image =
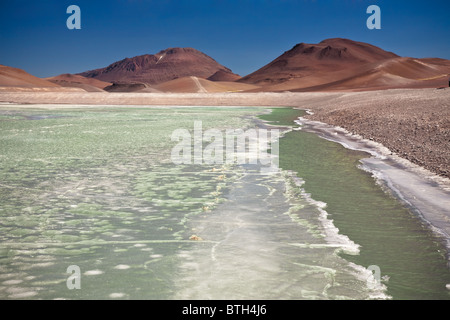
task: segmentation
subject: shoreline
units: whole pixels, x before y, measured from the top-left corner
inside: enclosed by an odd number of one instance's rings
[[[450,179],[438,175],[394,154],[383,145],[354,134],[340,127],[301,117],[295,122],[301,126],[300,130],[317,134],[321,138],[338,143],[348,149],[366,152],[369,156],[360,160],[360,169],[370,173],[376,181],[382,188],[400,201],[428,226],[434,233],[443,238],[447,251],[446,255],[449,268],[450,266]]]
[[[73,105],[85,108],[100,106],[130,107],[207,106],[284,107],[293,107],[312,111],[305,119],[318,121],[343,128],[365,139],[380,143],[399,156],[436,174],[450,179],[450,89],[397,89],[357,92],[304,92],[300,93],[286,92],[244,93],[186,93],[182,94],[156,93],[43,92],[0,92],[0,108],[10,108],[16,104],[24,108],[34,105],[42,109],[69,108]]]
[[[367,152],[367,158],[361,159],[358,167],[370,173],[371,174],[360,173],[355,177],[363,177],[363,180],[367,180],[376,190],[375,181],[379,183],[382,187],[377,191],[381,194],[383,189],[388,194],[392,194],[399,203],[404,203],[411,208],[409,217],[415,220],[419,226],[420,218],[428,223],[427,227],[427,234],[439,234],[434,243],[440,245],[439,250],[441,270],[447,271],[450,266],[450,213],[447,208],[450,208],[450,180],[435,174],[412,163],[407,160],[401,158],[379,143],[350,132],[344,128],[309,119],[310,117],[315,115],[315,110],[298,106],[297,109],[308,110],[307,114],[299,117],[298,121],[302,123],[304,127],[296,129],[312,132],[317,136],[323,138],[339,143],[347,148],[363,151]],[[84,106],[77,104],[72,105],[68,104],[58,107],[57,103],[40,106],[30,104],[18,106],[10,105],[0,106],[0,113],[6,110],[21,112],[21,109],[26,116],[28,109],[36,111],[36,107],[43,108],[38,112],[51,115],[59,112],[59,108],[62,110],[72,108],[82,111]],[[134,107],[118,105],[113,106],[103,105],[92,105],[87,107],[86,112],[91,108],[101,108],[105,110],[114,110],[114,108],[119,108],[127,113],[127,107]],[[251,112],[252,114],[263,113],[271,107],[255,107]],[[367,218],[369,217],[359,213],[367,211],[361,210],[353,218],[362,219],[369,222],[373,220]],[[369,202],[366,208],[369,213],[371,208],[375,208],[383,201]],[[359,179],[355,178],[348,180],[347,186],[360,186],[358,183]],[[331,175],[326,177],[326,181],[338,181],[333,185],[339,185],[339,181],[346,181],[345,175],[341,175],[339,180],[330,180]],[[373,263],[370,259],[366,259],[369,263],[358,263],[357,266],[365,266]],[[344,224],[348,231],[357,230],[348,228],[352,226],[353,221],[351,224]],[[402,234],[398,235],[396,231],[392,232],[400,239],[405,239]],[[394,259],[398,256],[402,256],[402,251],[397,250],[398,255],[393,255]],[[410,248],[413,248],[418,243],[410,241]],[[345,232],[345,227],[341,234],[344,235],[351,235],[352,233]],[[354,193],[361,196],[361,199],[365,199],[365,194],[359,193]],[[318,105],[317,95],[310,102],[314,101]],[[151,109],[152,107],[143,105],[138,107]],[[352,164],[354,171],[358,171],[354,162]],[[390,229],[386,224],[386,229],[382,229],[383,233]],[[403,229],[403,223],[396,230]],[[415,255],[414,250],[410,250],[410,254]],[[378,238],[371,242],[377,244]],[[153,106],[153,108],[162,108],[162,106]],[[330,150],[335,149],[335,146],[330,146]],[[209,110],[204,110],[212,113],[214,109]],[[362,223],[355,226],[362,226],[366,223]],[[354,191],[366,189],[357,187],[359,188]],[[365,247],[368,243],[361,242]],[[303,105],[302,100],[297,103]],[[198,106],[200,111],[203,106]],[[360,243],[352,238],[355,243]],[[317,141],[321,139],[313,137]],[[322,150],[328,150],[324,146]],[[430,247],[426,247],[426,253]],[[290,123],[294,117],[289,119]],[[353,195],[354,200],[358,198]],[[318,151],[322,148],[316,148]],[[327,203],[333,203],[323,200]],[[424,249],[419,252],[425,252]],[[295,116],[299,116],[297,112]],[[301,157],[300,153],[297,157]],[[182,106],[189,107],[182,104]],[[310,166],[314,167],[311,163]]]
[[[341,127],[366,139],[380,143],[403,158],[439,175],[450,179],[450,88],[443,89],[394,89],[375,91],[353,92],[303,92],[297,93],[287,92],[243,93],[186,93],[182,94],[154,93],[44,92],[0,92],[0,108],[18,104],[24,107],[34,104],[45,109],[51,109],[55,107],[69,108],[73,104],[88,108],[93,106],[152,107],[183,106],[217,106],[294,107],[314,112],[305,118]]]
[[[0,109],[13,107],[17,103],[22,108],[29,108],[33,105],[50,110],[57,108],[114,106],[119,107],[134,106],[139,107],[202,106],[248,106],[257,108],[278,107],[292,107],[309,111],[302,121],[328,128],[328,138],[372,153],[372,160],[365,160],[362,164],[368,171],[375,172],[383,171],[377,179],[388,185],[407,201],[417,208],[422,216],[440,229],[450,238],[450,214],[449,210],[450,206],[450,90],[446,89],[394,89],[378,91],[356,92],[299,93],[286,92],[282,93],[196,93],[192,94],[116,93],[71,93],[52,92],[30,93],[0,92]],[[426,193],[435,199],[435,206],[422,199],[422,203],[417,203]],[[411,185],[399,183],[403,180],[410,181]],[[441,214],[426,214],[438,210]],[[436,220],[436,215],[441,216]],[[450,251],[450,241],[448,245]]]
[[[450,179],[450,89],[397,90],[378,91],[373,93],[365,92],[357,94],[347,94],[335,99],[332,104],[322,104],[313,101],[302,108],[312,110],[313,114],[304,117],[310,120],[318,121],[343,128],[365,139],[380,143],[392,152],[405,159],[436,174]]]

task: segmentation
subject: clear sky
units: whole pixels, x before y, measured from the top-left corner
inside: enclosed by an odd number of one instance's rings
[[[450,0],[275,0],[108,0],[42,0],[38,1],[14,0],[6,1],[0,0],[0,64],[20,68],[36,76],[43,77],[67,73],[75,73],[106,66],[118,60],[143,54],[153,54],[170,47],[193,47],[207,54],[236,73],[243,76],[260,68],[300,42],[317,43],[328,38],[340,37],[370,43],[402,56],[450,58]],[[367,6],[377,4],[381,9],[381,30],[369,30],[366,26]],[[74,4],[81,8],[81,30],[70,30],[66,27],[67,7]]]

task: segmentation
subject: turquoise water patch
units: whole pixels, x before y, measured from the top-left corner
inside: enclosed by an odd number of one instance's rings
[[[375,265],[380,268],[381,274],[386,279],[387,293],[395,299],[450,299],[450,293],[446,288],[446,284],[450,283],[450,271],[447,266],[446,251],[441,238],[434,234],[425,223],[397,199],[385,192],[370,174],[358,168],[360,159],[370,157],[367,153],[347,149],[337,143],[325,140],[312,133],[301,131],[288,132],[280,141],[280,167],[286,170],[293,170],[304,182],[303,188],[310,194],[312,199],[326,204],[325,210],[341,234],[345,235],[360,246],[360,253],[356,255],[341,255],[348,260],[365,267]]]
[[[175,165],[171,160],[171,150],[178,143],[170,140],[175,129],[193,130],[195,121],[202,121],[203,130],[247,129],[257,126],[251,117],[265,111],[257,108],[210,107],[148,108],[121,107],[57,108],[49,110],[8,106],[0,114],[0,299],[223,299],[326,299],[447,298],[442,286],[450,282],[439,242],[408,210],[382,190],[371,176],[356,167],[364,154],[347,150],[338,145],[303,132],[288,132],[280,141],[280,165],[285,170],[263,173],[257,165]],[[81,289],[68,289],[68,267],[76,265],[80,268]],[[280,108],[275,115],[279,125],[289,122],[302,111]],[[368,265],[378,265],[384,278],[382,283],[374,283]]]
[[[190,215],[207,214],[223,199],[223,193],[235,174],[226,167],[176,166],[171,163],[170,152],[176,142],[171,141],[171,132],[182,127],[192,131],[194,121],[202,121],[204,128],[234,128],[249,125],[242,118],[254,112],[252,108],[214,108],[214,113],[208,108],[125,108],[106,107],[45,110],[31,108],[16,110],[9,106],[9,111],[2,110],[0,148],[0,272],[7,280],[0,284],[0,298],[95,298],[136,297],[161,298],[172,289],[158,289],[159,283],[171,282],[152,275],[170,270],[166,265],[159,267],[162,261],[173,263],[173,254],[184,241],[190,242],[191,230],[186,230],[184,223]],[[121,264],[133,266],[118,280],[129,284],[135,281],[147,283],[148,293],[133,293],[125,288],[103,290],[94,279],[110,279],[107,270]],[[86,273],[83,291],[69,291],[65,282],[68,276],[65,269],[70,265],[79,265],[83,272],[100,269],[101,273]]]

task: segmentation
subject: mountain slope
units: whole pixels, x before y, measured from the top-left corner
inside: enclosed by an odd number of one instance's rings
[[[37,77],[32,75],[21,69],[0,65],[0,92],[87,92],[82,88],[70,87],[70,88],[61,86],[58,84]]]
[[[170,48],[153,55],[148,54],[124,59],[113,63],[106,67],[81,73],[79,75],[89,78],[93,78],[104,81],[111,82],[140,82],[153,85],[179,78],[189,76],[194,76],[202,78],[207,78],[219,71],[230,74],[231,70],[223,66],[207,55],[193,48]]]
[[[336,38],[325,40],[317,44],[311,44],[301,43],[294,46],[291,50],[287,51],[277,58],[265,66],[249,75],[245,76],[239,81],[247,83],[265,85],[275,84],[298,78],[308,76],[322,72],[332,72],[380,60],[399,57],[393,53],[385,51],[372,45],[346,39]]]
[[[62,74],[57,76],[45,78],[44,79],[59,85],[63,87],[70,87],[81,88],[89,92],[101,92],[106,87],[112,84],[107,82],[102,81],[92,78],[87,78],[79,75],[69,74]]]
[[[234,92],[244,91],[251,90],[258,87],[254,85],[247,84],[231,81],[213,81],[195,77],[191,76],[176,79],[165,82],[155,86],[156,89],[164,92],[181,93],[191,93]]]
[[[0,65],[0,86],[5,87],[44,87],[53,88],[60,87],[59,85],[43,79],[34,76],[28,73],[21,69]]]
[[[345,39],[337,38],[324,40],[318,44],[308,44],[300,43],[262,68],[237,81],[260,85],[261,89],[253,91],[342,91],[368,90],[394,88],[416,88],[437,87],[446,85],[448,76],[450,72],[450,61],[436,58],[420,59],[402,57],[369,44]]]
[[[241,76],[238,75],[224,70],[220,70],[218,71],[209,77],[208,76],[207,80],[214,81],[235,81],[241,79]]]

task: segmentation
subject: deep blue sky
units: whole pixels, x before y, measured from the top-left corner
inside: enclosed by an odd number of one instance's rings
[[[155,0],[112,0],[106,1],[90,0],[42,0],[38,1],[12,0],[8,1],[0,0],[0,64],[21,68],[34,75],[41,77],[51,76],[63,73],[75,73],[106,66],[117,60],[147,53],[153,54],[169,47],[192,47],[202,51],[240,75],[246,75],[258,69],[300,42],[317,43],[327,38],[341,37],[370,43],[403,56],[450,58],[450,1],[446,0],[383,0]],[[366,26],[366,9],[371,3],[381,7],[382,30],[369,30]],[[68,30],[66,26],[67,15],[66,10],[71,3],[81,7],[81,30]]]

